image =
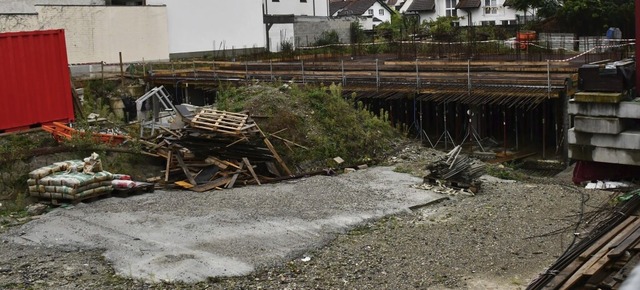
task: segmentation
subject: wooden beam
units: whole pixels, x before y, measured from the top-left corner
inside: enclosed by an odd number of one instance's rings
[[[242,159],[244,163],[247,167],[252,176],[256,181],[258,185],[261,185],[261,183],[254,170],[252,165],[250,164],[249,160],[245,157],[242,158]]]
[[[195,186],[197,185],[197,183],[186,165],[185,164],[183,159],[182,154],[179,150],[176,150],[174,154],[179,164],[190,183]]]

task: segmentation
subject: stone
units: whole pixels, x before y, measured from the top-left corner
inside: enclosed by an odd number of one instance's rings
[[[40,203],[36,203],[26,207],[27,214],[31,216],[41,215],[41,214],[45,213],[48,207],[49,206]]]

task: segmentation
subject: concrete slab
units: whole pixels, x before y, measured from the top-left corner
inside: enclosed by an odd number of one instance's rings
[[[616,135],[606,134],[596,134],[592,133],[578,132],[571,128],[568,132],[568,143],[570,144],[592,146],[625,149],[633,149],[640,150],[640,130],[628,130]]]
[[[277,264],[300,256],[310,249],[322,246],[338,234],[368,220],[406,211],[411,207],[425,204],[443,196],[433,192],[410,187],[423,182],[421,178],[394,172],[392,167],[374,167],[348,174],[336,176],[318,176],[274,184],[200,193],[185,191],[164,191],[121,199],[111,198],[77,206],[71,209],[58,209],[4,235],[3,239],[16,243],[50,247],[105,249],[105,258],[112,263],[118,274],[151,281],[176,280],[189,282],[202,281],[210,277],[247,275],[259,266]]]
[[[572,115],[580,115],[596,117],[613,117],[633,119],[640,119],[640,98],[633,101],[627,101],[616,104],[594,103],[582,103],[571,101],[568,106],[568,113]]]
[[[601,103],[618,103],[622,101],[625,96],[625,94],[617,92],[578,92],[574,94],[574,102]]]
[[[578,116],[574,116],[574,127],[575,131],[582,132],[604,134],[618,134],[623,131],[627,129],[629,125],[629,121],[622,119],[614,117],[600,117]]]
[[[626,149],[619,149],[589,146],[577,145],[573,145],[569,144],[569,159],[602,162],[640,166],[640,150]]]

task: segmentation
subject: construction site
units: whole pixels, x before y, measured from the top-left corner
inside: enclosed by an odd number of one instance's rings
[[[559,34],[519,31],[512,40],[435,41],[414,36],[411,41],[377,42],[297,46],[295,50],[270,53],[251,49],[216,51],[210,56],[154,61],[121,61],[69,65],[65,29],[0,33],[0,62],[9,68],[0,72],[0,86],[9,93],[1,96],[0,133],[0,289],[557,289],[640,289],[640,116],[638,58],[635,39],[582,38],[574,43]],[[290,23],[287,17],[265,16],[265,26]]]

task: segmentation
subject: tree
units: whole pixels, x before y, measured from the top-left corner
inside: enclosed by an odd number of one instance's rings
[[[620,27],[624,35],[633,35],[634,31],[634,0],[564,0],[563,5],[558,11],[556,15],[558,22],[580,36],[595,35],[603,35],[609,27]]]
[[[456,32],[456,28],[451,24],[455,21],[459,20],[459,17],[447,16],[442,16],[434,20],[426,23],[429,33],[434,40],[441,41],[454,41],[457,35]]]

